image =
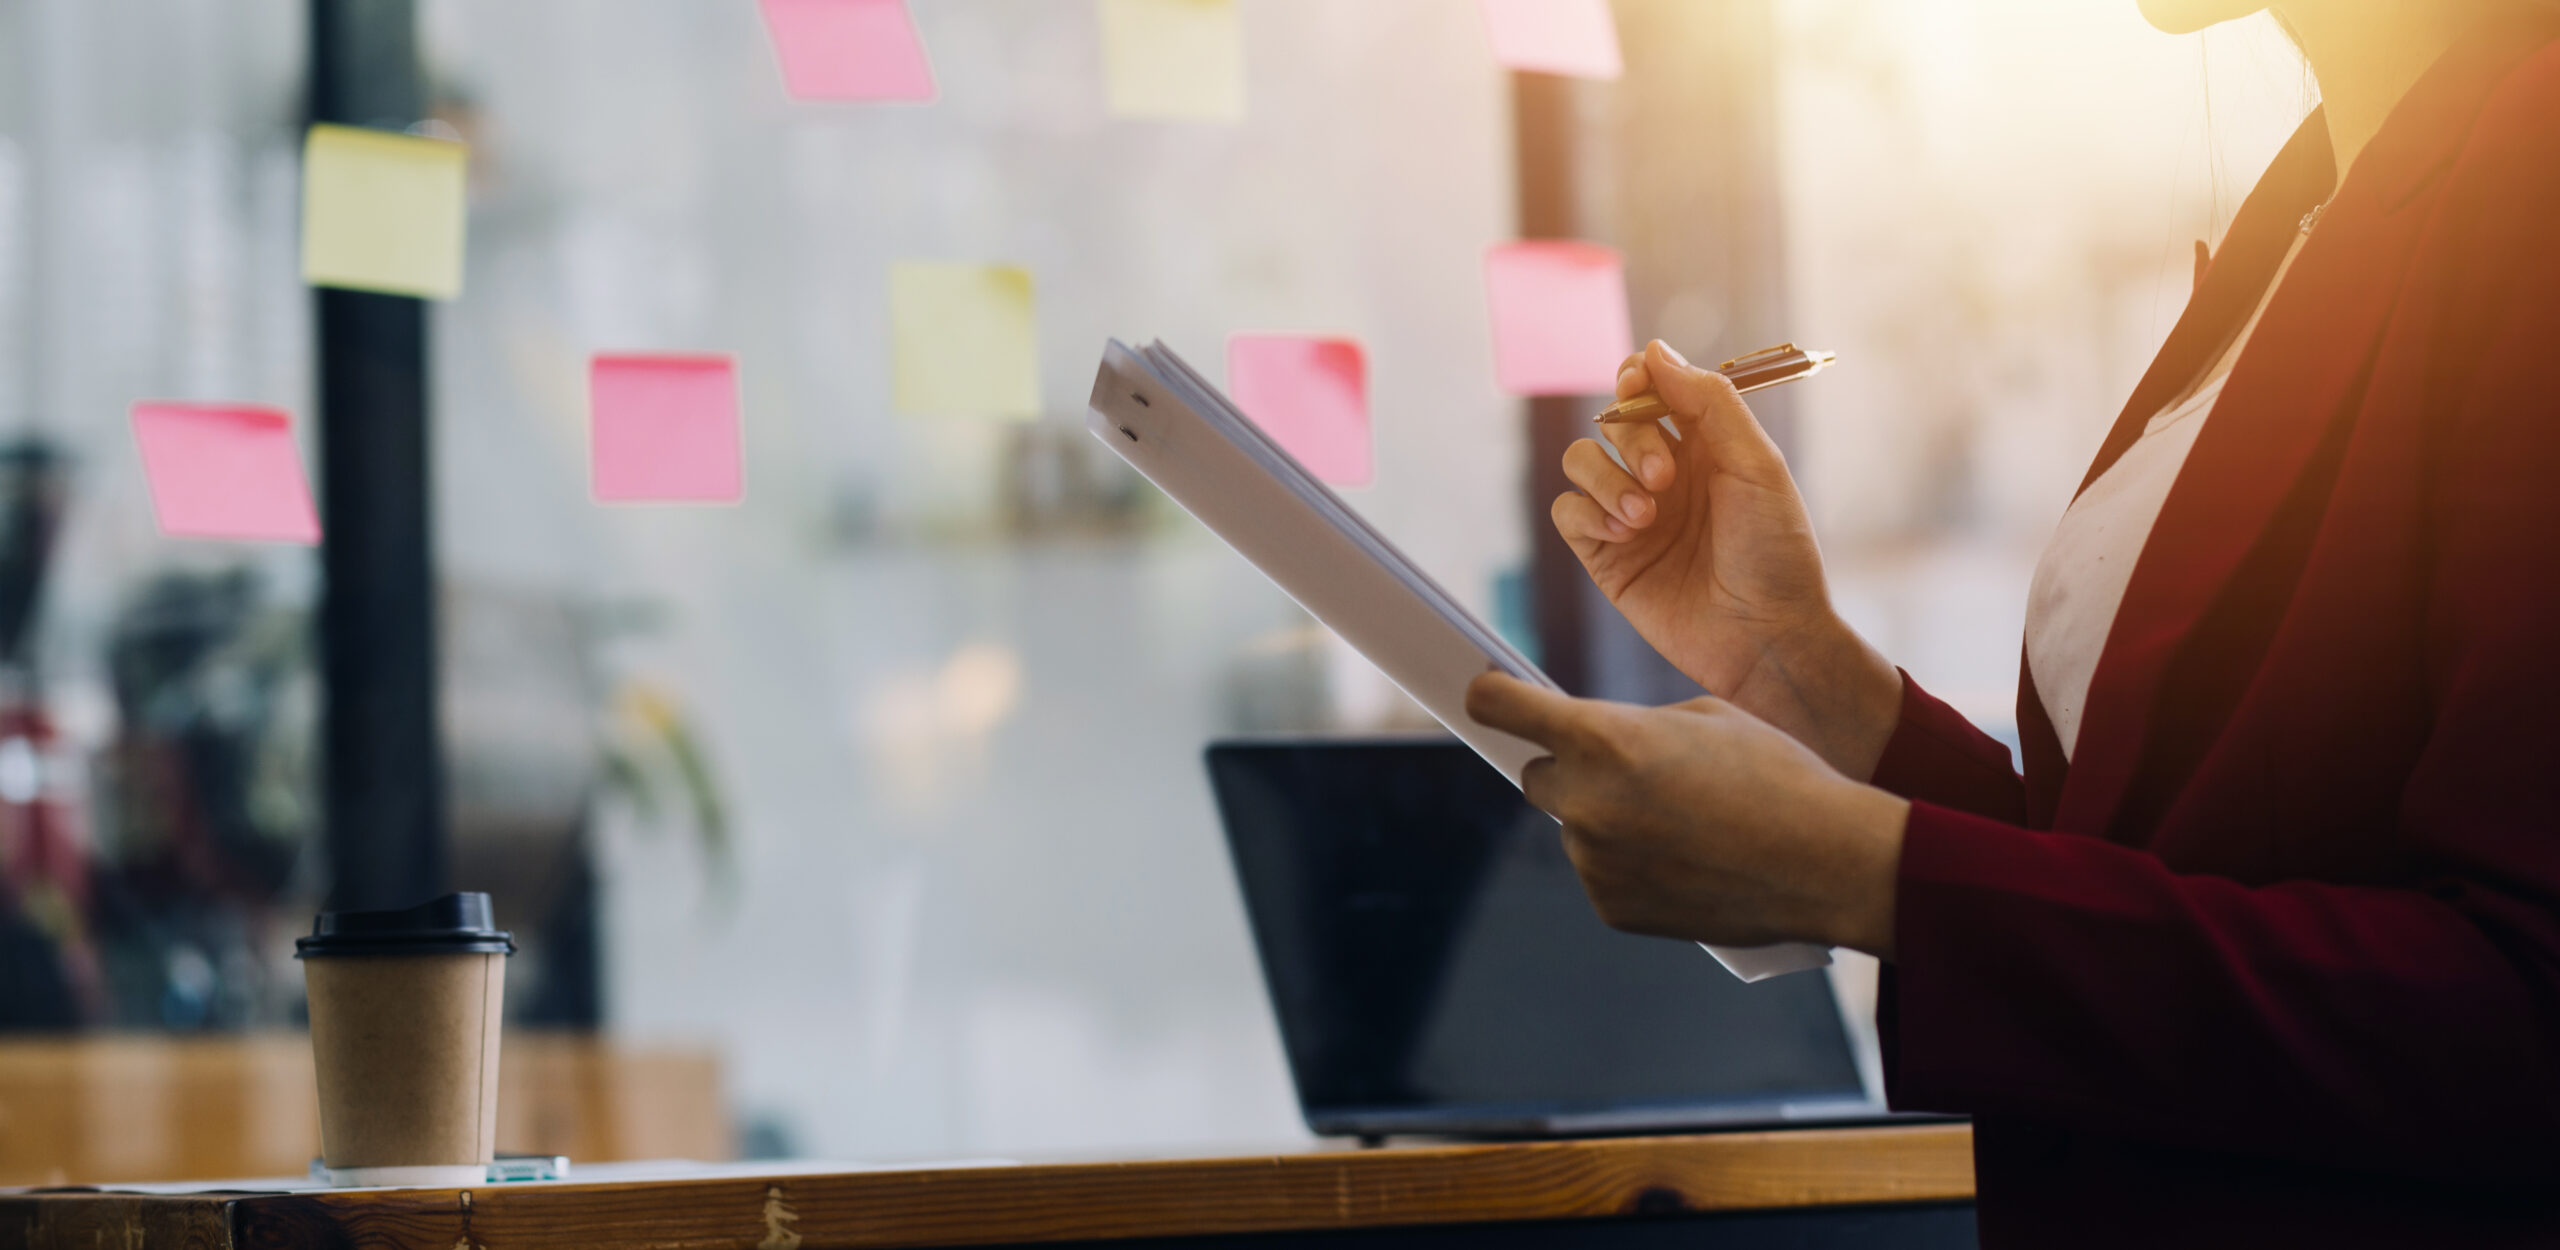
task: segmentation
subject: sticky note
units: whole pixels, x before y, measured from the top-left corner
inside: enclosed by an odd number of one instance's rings
[[[462,288],[467,152],[465,145],[438,139],[326,124],[309,128],[304,154],[302,270],[308,284],[440,299],[454,298]]]
[[[1486,255],[1486,284],[1493,331],[1497,380],[1502,389],[1517,395],[1597,395],[1613,393],[1618,368],[1633,346],[1620,256],[1615,250],[1589,243],[1565,240],[1533,240],[1495,246]]]
[[[734,359],[721,355],[599,354],[590,363],[590,423],[591,479],[595,499],[605,502],[736,502],[743,496],[738,385]]]
[[[1244,111],[1244,76],[1241,26],[1235,0],[1098,0],[1109,111],[1118,116],[1226,121],[1240,119]]]
[[[761,9],[780,64],[786,89],[793,97],[808,100],[887,101],[931,101],[937,92],[927,56],[904,0],[761,0]]]
[[[935,262],[899,262],[891,266],[890,287],[894,398],[897,409],[916,414],[1036,417],[1040,411],[1033,284],[1029,272],[1013,266]]]
[[[1620,48],[1608,0],[1479,0],[1496,62],[1511,69],[1601,79],[1616,79],[1623,73]]]
[[[1365,354],[1358,342],[1344,338],[1237,334],[1228,341],[1228,396],[1261,428],[1320,479],[1336,485],[1366,486],[1373,477],[1373,447],[1367,398]]]
[[[263,406],[146,401],[132,405],[130,417],[161,532],[176,537],[255,540],[312,545],[320,540],[320,529],[286,412]]]

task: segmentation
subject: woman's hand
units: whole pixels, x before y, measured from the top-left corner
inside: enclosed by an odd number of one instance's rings
[[[1781,454],[1723,375],[1695,368],[1658,340],[1623,365],[1616,390],[1621,399],[1652,390],[1673,410],[1682,435],[1675,441],[1655,422],[1602,426],[1634,474],[1619,466],[1597,440],[1579,440],[1566,451],[1563,468],[1579,490],[1557,497],[1552,520],[1596,583],[1650,644],[1696,682],[1796,738],[1849,778],[1870,777],[1899,717],[1900,675],[1833,612],[1807,514]]]
[[[1523,778],[1528,799],[1563,822],[1563,843],[1599,915],[1611,926],[1632,932],[1746,947],[1799,939],[1893,957],[1894,901],[1908,802],[1839,775],[1804,746],[1720,699],[1705,698],[1660,709],[1567,697],[1495,672],[1471,683],[1466,712],[1479,722],[1544,746],[1552,755],[1530,763]]]

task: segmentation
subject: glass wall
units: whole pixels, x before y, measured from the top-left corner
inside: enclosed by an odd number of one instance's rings
[[[621,1032],[718,1043],[754,1147],[853,1157],[1181,1145],[1300,1133],[1200,764],[1201,746],[1222,733],[1420,724],[1401,696],[1082,432],[1083,407],[1105,338],[1163,339],[1218,379],[1230,333],[1343,333],[1367,345],[1376,424],[1376,482],[1353,500],[1478,611],[1525,549],[1520,408],[1493,387],[1480,257],[1512,230],[1508,96],[1471,4],[1311,0],[1243,5],[1247,107],[1241,123],[1134,120],[1108,115],[1094,4],[959,0],[912,5],[940,90],[931,106],[811,104],[787,99],[754,6],[684,0],[428,0],[422,13],[441,116],[474,145],[467,289],[435,319],[438,506],[460,854],[484,867],[540,855],[499,841],[575,825],[491,803],[577,802],[594,774],[607,1018]],[[584,382],[588,354],[632,349],[735,352],[744,389],[747,496],[739,507],[602,507],[588,501]],[[1041,417],[1026,421],[913,417],[892,409],[888,284],[891,264],[910,259],[1018,264],[1036,286]],[[684,766],[651,727],[671,724],[698,747],[721,819],[692,815]],[[597,747],[568,751],[556,735],[591,723]]]
[[[1468,3],[1246,3],[1247,117],[1229,126],[1109,117],[1092,5],[960,0],[915,6],[941,91],[930,107],[791,103],[746,5],[427,0],[426,27],[444,118],[475,147],[470,284],[437,319],[439,531],[448,578],[448,702],[464,848],[494,865],[511,852],[468,814],[501,790],[567,804],[593,793],[607,1020],[625,1033],[704,1039],[723,1050],[751,1146],[851,1157],[1180,1146],[1298,1132],[1196,754],[1225,732],[1412,724],[1404,702],[1239,562],[1091,446],[1076,424],[1103,338],[1164,338],[1216,375],[1226,334],[1278,328],[1358,335],[1374,361],[1379,475],[1355,501],[1480,610],[1524,549],[1520,411],[1490,386],[1478,258],[1513,230],[1507,94]],[[1851,363],[1800,396],[1800,465],[1851,614],[1893,655],[1995,729],[2008,723],[2026,573],[2100,433],[2185,298],[2192,238],[2210,237],[2305,105],[2299,63],[2265,28],[2179,41],[2148,32],[2130,3],[2058,7],[2021,0],[1785,0],[1781,83],[1793,333]],[[582,368],[590,351],[735,351],[746,390],[747,502],[733,509],[598,508],[585,499]],[[1005,262],[1028,268],[1039,293],[1043,418],[1021,423],[902,416],[891,407],[886,272],[899,259]],[[687,816],[685,757],[649,727],[681,726],[722,818]],[[521,734],[537,703],[545,726],[597,725],[592,754]]]
[[[1403,697],[1081,431],[1083,402],[1105,338],[1163,339],[1219,379],[1228,335],[1262,330],[1348,335],[1367,347],[1377,469],[1352,501],[1473,608],[1516,627],[1518,570],[1543,510],[1524,506],[1524,412],[1493,386],[1480,261],[1516,231],[1511,96],[1469,0],[1242,0],[1246,106],[1240,122],[1132,120],[1108,111],[1095,5],[1071,0],[922,0],[913,6],[940,90],[930,106],[793,102],[749,0],[417,0],[438,132],[471,144],[466,287],[432,315],[436,527],[455,883],[490,890],[529,943],[508,987],[516,1020],[710,1048],[748,1152],[867,1158],[1157,1150],[1281,1140],[1301,1133],[1199,762],[1205,742],[1232,733],[1421,728]],[[301,984],[287,955],[327,880],[313,824],[310,553],[158,536],[124,414],[141,397],[264,402],[310,420],[310,298],[295,265],[304,6],[296,0],[0,0],[0,1027],[248,1028],[294,1021]],[[2265,25],[2173,40],[2142,27],[2131,0],[1777,0],[1789,333],[1845,363],[1796,395],[1796,456],[1847,611],[1886,651],[1988,726],[2008,722],[2027,572],[2102,431],[2186,297],[2191,260],[2307,105],[2300,63]],[[732,507],[598,505],[588,489],[586,366],[604,351],[729,352],[743,379],[746,498]],[[1040,416],[1025,420],[914,417],[892,404],[888,274],[904,260],[1008,263],[1030,274],[1038,307]],[[1618,158],[1677,159],[1670,133]]]
[[[310,773],[312,697],[307,623],[316,581],[310,551],[174,541],[158,535],[125,415],[139,398],[248,401],[308,414],[309,304],[295,265],[303,44],[301,6],[272,0],[0,0],[0,970],[0,1023],[13,1027],[235,1028],[290,1020],[300,998],[288,940],[320,891]]]

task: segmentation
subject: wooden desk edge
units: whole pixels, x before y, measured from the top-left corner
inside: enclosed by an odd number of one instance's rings
[[[1961,1124],[1477,1145],[1429,1146],[1236,1158],[870,1172],[661,1182],[351,1193],[152,1195],[87,1194],[0,1195],[0,1241],[37,1247],[148,1244],[274,1247],[361,1245],[446,1250],[457,1245],[740,1248],[796,1244],[860,1247],[934,1246],[1648,1216],[1791,1207],[1964,1200],[1973,1196],[1970,1128]]]

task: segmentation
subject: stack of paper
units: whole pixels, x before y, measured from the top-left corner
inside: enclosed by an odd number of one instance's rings
[[[1158,342],[1135,353],[1161,385],[1323,521],[1389,573],[1410,593],[1504,672],[1551,689],[1562,689],[1437,583],[1172,350]],[[1191,501],[1176,494],[1177,501],[1198,514]],[[1283,585],[1295,598],[1300,588]],[[1390,680],[1402,676],[1390,670]]]

